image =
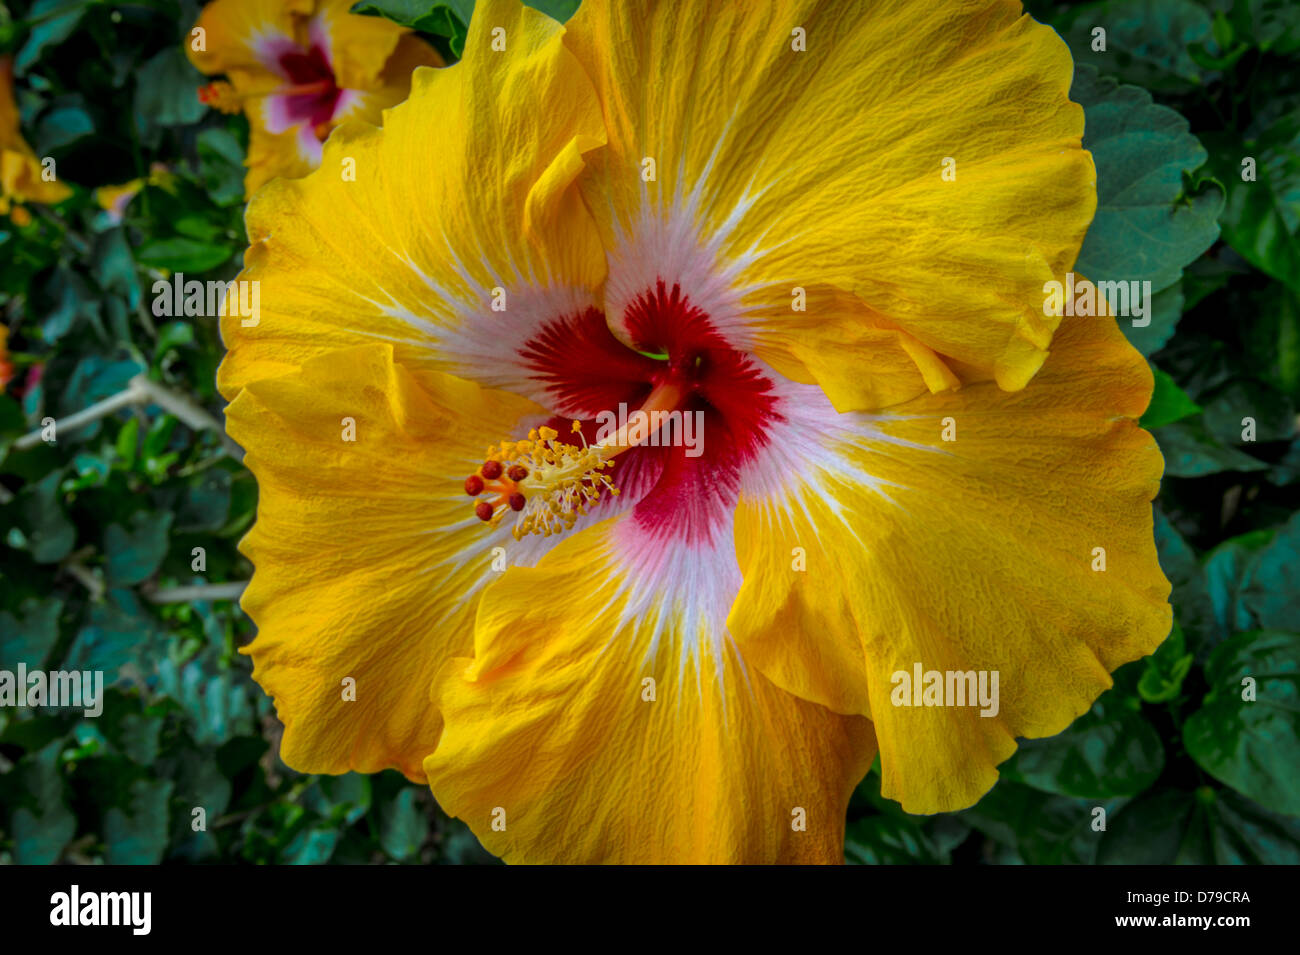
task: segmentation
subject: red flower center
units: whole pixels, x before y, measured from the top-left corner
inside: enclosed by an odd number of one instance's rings
[[[279,56],[279,65],[291,83],[292,90],[285,94],[287,115],[296,122],[306,122],[313,130],[327,129],[333,118],[342,90],[337,86],[333,72],[323,49],[313,45],[305,52],[288,52]]]
[[[657,435],[617,456],[610,474],[622,493],[635,502],[633,518],[644,531],[656,536],[672,536],[687,543],[708,541],[725,520],[738,497],[741,472],[769,441],[768,425],[782,419],[773,386],[749,357],[731,347],[714,328],[707,314],[689,301],[676,284],[669,290],[661,279],[626,308],[624,319],[632,349],[612,335],[600,310],[593,308],[551,321],[520,349],[523,362],[550,391],[560,412],[549,424],[563,435],[574,418],[582,420],[584,437],[594,445],[604,423],[623,406],[630,416],[661,386],[674,385],[682,393],[676,410],[692,420],[678,428],[665,428]]]

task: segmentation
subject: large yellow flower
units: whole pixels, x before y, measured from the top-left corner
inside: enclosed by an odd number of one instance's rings
[[[20,204],[27,202],[50,204],[59,202],[71,195],[71,189],[55,179],[46,179],[42,162],[21,135],[19,115],[14,97],[12,56],[0,56],[0,215],[8,214],[20,225],[30,221],[30,215]]]
[[[250,137],[245,188],[248,195],[275,176],[300,177],[321,165],[322,143],[337,124],[354,119],[379,124],[383,110],[406,99],[415,67],[443,65],[437,52],[406,29],[383,19],[349,14],[354,0],[217,0],[205,7],[186,47],[192,62],[202,72],[229,78],[200,89],[200,98],[227,113],[243,110],[249,119]]]
[[[1110,684],[1109,670],[1153,650],[1170,628],[1169,587],[1156,564],[1150,506],[1163,466],[1153,439],[1135,425],[1153,387],[1147,367],[1110,320],[1045,316],[1042,286],[1071,268],[1096,205],[1093,163],[1081,146],[1082,110],[1067,99],[1071,62],[1063,42],[1007,1],[791,0],[756,13],[744,3],[587,0],[566,28],[510,0],[479,0],[461,64],[416,74],[410,102],[387,113],[384,130],[345,125],[325,144],[326,167],[355,156],[355,183],[329,170],[269,186],[250,204],[246,279],[261,281],[261,322],[227,319],[220,386],[262,492],[257,524],[243,544],[257,571],[242,603],[261,629],[249,652],[285,723],[284,760],[305,772],[401,768],[507,861],[841,861],[845,803],[880,748],[884,794],[921,813],[967,807],[991,786],[1018,738],[1060,732]],[[892,675],[923,669],[1000,673],[997,715],[967,707],[894,706]],[[635,409],[680,414],[651,435],[637,431]],[[622,404],[629,428],[610,427]]]

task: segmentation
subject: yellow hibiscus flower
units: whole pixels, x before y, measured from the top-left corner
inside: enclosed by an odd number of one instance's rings
[[[228,77],[200,89],[201,100],[225,112],[243,111],[249,119],[250,136],[245,187],[248,196],[272,177],[301,177],[321,164],[322,143],[337,124],[354,119],[379,124],[384,110],[406,99],[415,67],[443,65],[438,53],[403,27],[380,18],[354,15],[347,12],[355,0],[216,0],[205,7],[186,46],[190,60],[202,73]]]
[[[884,793],[917,814],[967,807],[990,788],[1018,738],[1053,735],[1089,708],[1120,664],[1151,652],[1170,630],[1169,586],[1156,563],[1151,508],[1163,465],[1153,439],[1134,423],[1151,396],[1151,373],[1110,319],[1044,315],[1043,286],[1071,268],[1095,208],[1095,168],[1081,145],[1083,110],[1068,100],[1072,61],[1061,39],[1004,0],[788,0],[756,13],[738,3],[586,0],[566,27],[510,0],[479,0],[459,65],[415,74],[410,101],[388,113],[384,129],[345,125],[325,145],[325,172],[272,184],[251,202],[245,279],[262,283],[260,322],[226,319],[219,386],[261,492],[257,523],[242,545],[256,570],[242,603],[260,629],[248,652],[285,725],[282,758],[304,772],[403,770],[507,862],[841,861],[846,801],[880,749]],[[997,709],[896,705],[894,676],[929,670],[1000,674]],[[356,157],[355,183],[333,173],[342,156]]]
[[[30,213],[20,204],[27,202],[54,204],[71,196],[71,189],[57,180],[46,181],[41,161],[21,135],[19,115],[14,94],[12,56],[0,56],[0,214],[8,214],[17,225],[24,225],[31,221]]]

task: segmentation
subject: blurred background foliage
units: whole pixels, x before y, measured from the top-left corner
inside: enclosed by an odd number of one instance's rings
[[[28,224],[0,218],[0,297],[13,371],[0,403],[0,667],[101,668],[112,685],[98,720],[67,710],[0,709],[0,862],[490,863],[464,824],[442,815],[426,789],[396,775],[313,777],[292,772],[277,759],[279,723],[236,648],[252,639],[252,627],[231,598],[173,601],[177,587],[236,585],[252,573],[235,546],[255,518],[257,487],[219,431],[221,405],[213,380],[222,352],[214,320],[154,318],[150,288],[159,277],[232,278],[241,266],[245,120],[204,110],[180,44],[199,13],[193,0],[0,0],[0,52],[13,55],[23,135],[75,193],[56,208],[32,207]],[[1295,433],[1300,393],[1300,12],[1291,0],[1115,0],[1073,5],[1030,1],[1029,11],[1065,36],[1077,59],[1073,98],[1084,105],[1100,200],[1077,270],[1094,279],[1151,281],[1155,296],[1148,326],[1120,323],[1154,368],[1157,392],[1145,417],[1167,459],[1155,526],[1162,564],[1174,587],[1175,630],[1155,655],[1120,669],[1113,689],[1059,737],[1025,743],[988,796],[967,812],[915,818],[881,796],[877,766],[850,804],[845,857],[859,863],[1300,862],[1300,446]],[[362,0],[354,9],[414,26],[453,60],[462,46],[473,0]],[[179,397],[189,413],[141,403],[34,446],[14,446],[22,435],[121,391],[139,374]],[[145,180],[119,222],[96,189]],[[567,19],[578,0],[533,4]],[[1240,701],[1242,677],[1257,680],[1258,702]],[[206,807],[207,831],[192,831],[193,806]],[[1107,830],[1094,831],[1095,808],[1106,809]],[[193,548],[203,547],[207,566],[194,571]]]

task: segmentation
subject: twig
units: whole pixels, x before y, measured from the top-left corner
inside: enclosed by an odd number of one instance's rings
[[[238,600],[248,585],[247,581],[237,582],[181,586],[159,590],[140,588],[146,599],[155,604],[186,603],[195,601]]]
[[[54,423],[57,435],[58,431],[74,431],[90,423],[131,405],[154,404],[171,414],[195,431],[212,430],[218,434],[227,452],[237,460],[242,460],[242,450],[225,435],[223,426],[219,421],[191,399],[164,387],[141,374],[133,378],[126,389]],[[27,450],[41,443],[44,429],[38,429],[17,439],[12,446],[17,450]]]
[[[55,423],[56,435],[59,430],[73,431],[141,400],[144,395],[135,389],[134,382],[128,388],[72,415],[61,421]],[[17,439],[12,445],[15,450],[27,450],[41,443],[44,429],[39,429]]]
[[[106,588],[104,582],[79,560],[65,562],[63,569],[86,588],[92,601],[97,603],[103,599]]]

